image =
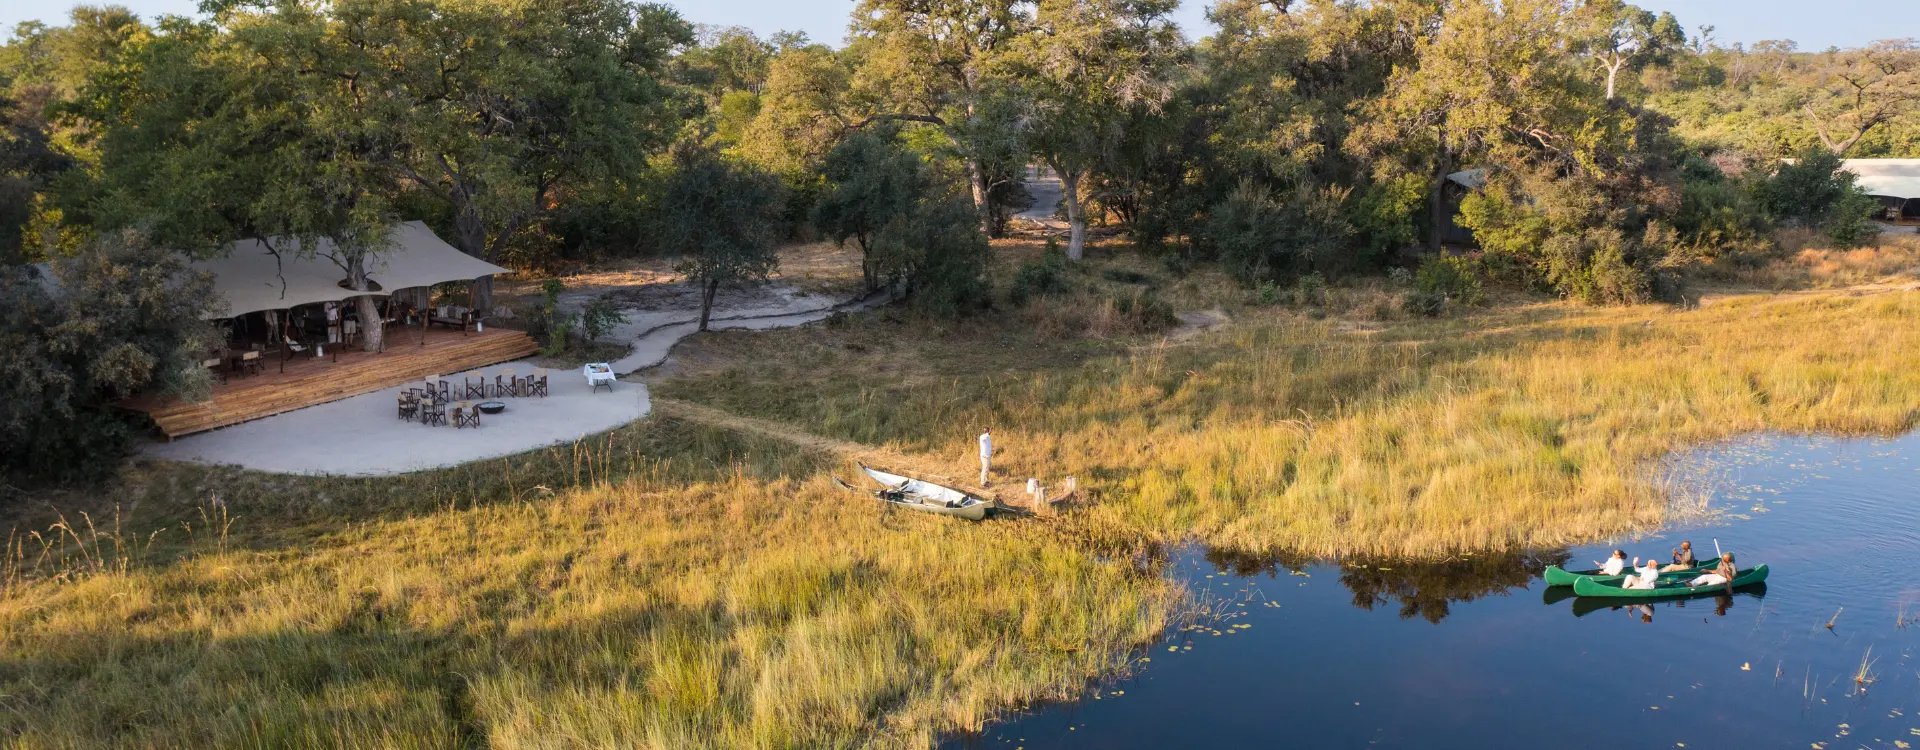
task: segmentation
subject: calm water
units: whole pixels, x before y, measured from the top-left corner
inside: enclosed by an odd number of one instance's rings
[[[1657,603],[1648,608],[1613,607],[1544,586],[1537,573],[1547,562],[1600,560],[1615,544],[1473,560],[1457,566],[1335,565],[1227,558],[1191,549],[1176,559],[1173,572],[1229,613],[1200,631],[1177,632],[1145,651],[1135,675],[1097,685],[1080,702],[1039,708],[949,746],[989,748],[1341,747],[1586,748],[1905,748],[1920,742],[1920,437],[1919,433],[1894,440],[1757,437],[1687,456],[1674,464],[1675,474],[1711,491],[1718,518],[1653,537],[1619,542],[1630,556],[1664,556],[1685,537],[1710,556],[1715,537],[1746,566],[1764,561],[1773,569],[1767,585],[1726,597]],[[1873,680],[1863,691],[1853,681],[1865,657]],[[1824,625],[1844,606],[1832,631]]]

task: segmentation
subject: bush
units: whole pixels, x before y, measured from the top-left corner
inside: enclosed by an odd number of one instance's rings
[[[1179,321],[1171,306],[1148,289],[1136,289],[1119,293],[1103,300],[1089,322],[1088,333],[1097,336],[1142,334],[1166,329]]]
[[[0,379],[8,384],[9,396],[0,400],[0,474],[59,480],[86,478],[107,472],[126,452],[133,430],[114,403],[139,393],[201,399],[210,387],[210,372],[200,364],[220,338],[204,317],[217,311],[210,278],[190,273],[183,258],[150,245],[143,235],[130,232],[101,237],[73,257],[53,263],[53,286],[33,278],[31,267],[0,267],[0,358]]]
[[[1057,242],[1049,240],[1047,249],[1038,260],[1024,262],[1016,272],[1008,292],[1010,301],[1017,306],[1023,306],[1035,298],[1060,294],[1068,290],[1070,286],[1066,277],[1067,261]]]
[[[1480,305],[1484,300],[1481,278],[1483,272],[1478,263],[1469,258],[1456,256],[1434,256],[1425,260],[1414,274],[1414,291],[1408,295],[1407,310],[1421,315],[1436,316],[1442,313],[1449,304],[1469,306]]]
[[[1842,157],[1827,150],[1815,147],[1804,152],[1792,162],[1783,162],[1770,174],[1758,181],[1753,188],[1755,201],[1770,218],[1787,226],[1815,228],[1826,234],[1841,247],[1855,247],[1870,241],[1878,231],[1870,218],[1877,203],[1856,186],[1857,175],[1841,169]]]
[[[617,326],[626,323],[626,315],[615,306],[609,295],[602,294],[589,301],[582,312],[580,319],[580,326],[588,341],[594,342]]]

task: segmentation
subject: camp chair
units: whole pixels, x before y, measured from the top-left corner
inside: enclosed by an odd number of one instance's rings
[[[528,397],[536,395],[545,398],[548,394],[548,371],[544,368],[537,368],[534,375],[530,376],[526,379]]]
[[[522,395],[521,383],[515,371],[508,368],[495,376],[495,394],[518,397]]]
[[[463,376],[464,392],[463,398],[483,400],[487,398],[487,380],[484,374],[472,376]]]
[[[453,412],[454,426],[458,429],[466,427],[480,428],[481,412],[477,406],[470,406],[465,402],[461,402],[461,406],[456,406]]]

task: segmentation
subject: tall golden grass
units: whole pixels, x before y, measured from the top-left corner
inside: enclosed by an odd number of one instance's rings
[[[1272,308],[1242,308],[1233,327],[1178,346],[1136,348],[1115,354],[1027,338],[1006,328],[930,331],[878,318],[838,330],[802,330],[706,338],[702,360],[727,363],[660,384],[661,393],[845,438],[924,453],[963,477],[973,433],[992,426],[1007,475],[1055,479],[1073,474],[1102,498],[1086,515],[1167,538],[1188,535],[1241,550],[1434,557],[1462,550],[1553,546],[1645,529],[1662,522],[1669,499],[1653,463],[1671,450],[1755,430],[1893,432],[1914,426],[1920,390],[1920,293],[1886,292],[1728,297],[1691,311],[1649,307],[1597,309],[1554,303],[1502,307],[1456,319],[1360,325]]]
[[[643,460],[630,474],[515,497],[494,486],[490,501],[449,506],[397,497],[387,513],[352,507],[380,497],[343,494],[339,480],[276,480],[278,495],[227,486],[232,536],[190,538],[182,531],[126,564],[96,565],[93,553],[71,559],[84,570],[22,583],[0,598],[0,733],[15,747],[711,747],[926,746],[942,730],[976,725],[1006,705],[1070,695],[1092,677],[1126,667],[1131,649],[1158,633],[1175,595],[1172,585],[1033,524],[959,525],[916,514],[889,515],[838,490],[771,444],[657,420],[643,439],[697,450]],[[331,505],[339,515],[286,524],[277,504]],[[223,476],[180,468],[170,481],[222,483]],[[195,519],[198,509],[147,507],[147,512]]]

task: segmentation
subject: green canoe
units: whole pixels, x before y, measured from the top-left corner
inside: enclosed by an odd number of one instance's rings
[[[1543,577],[1548,586],[1572,586],[1577,578],[1591,578],[1595,580],[1614,582],[1622,580],[1632,574],[1626,572],[1616,575],[1603,575],[1598,569],[1574,571],[1568,571],[1556,565],[1550,565],[1543,571]],[[1712,558],[1702,561],[1696,561],[1694,568],[1661,574],[1662,578],[1697,575],[1703,566],[1709,570],[1718,563],[1718,558]]]
[[[1723,592],[1729,589],[1763,582],[1768,576],[1768,567],[1763,564],[1750,569],[1738,571],[1731,585],[1724,584],[1691,587],[1677,581],[1660,580],[1653,589],[1626,589],[1618,581],[1606,582],[1591,578],[1578,578],[1573,585],[1575,593],[1583,597],[1646,598],[1661,598],[1682,597]]]

